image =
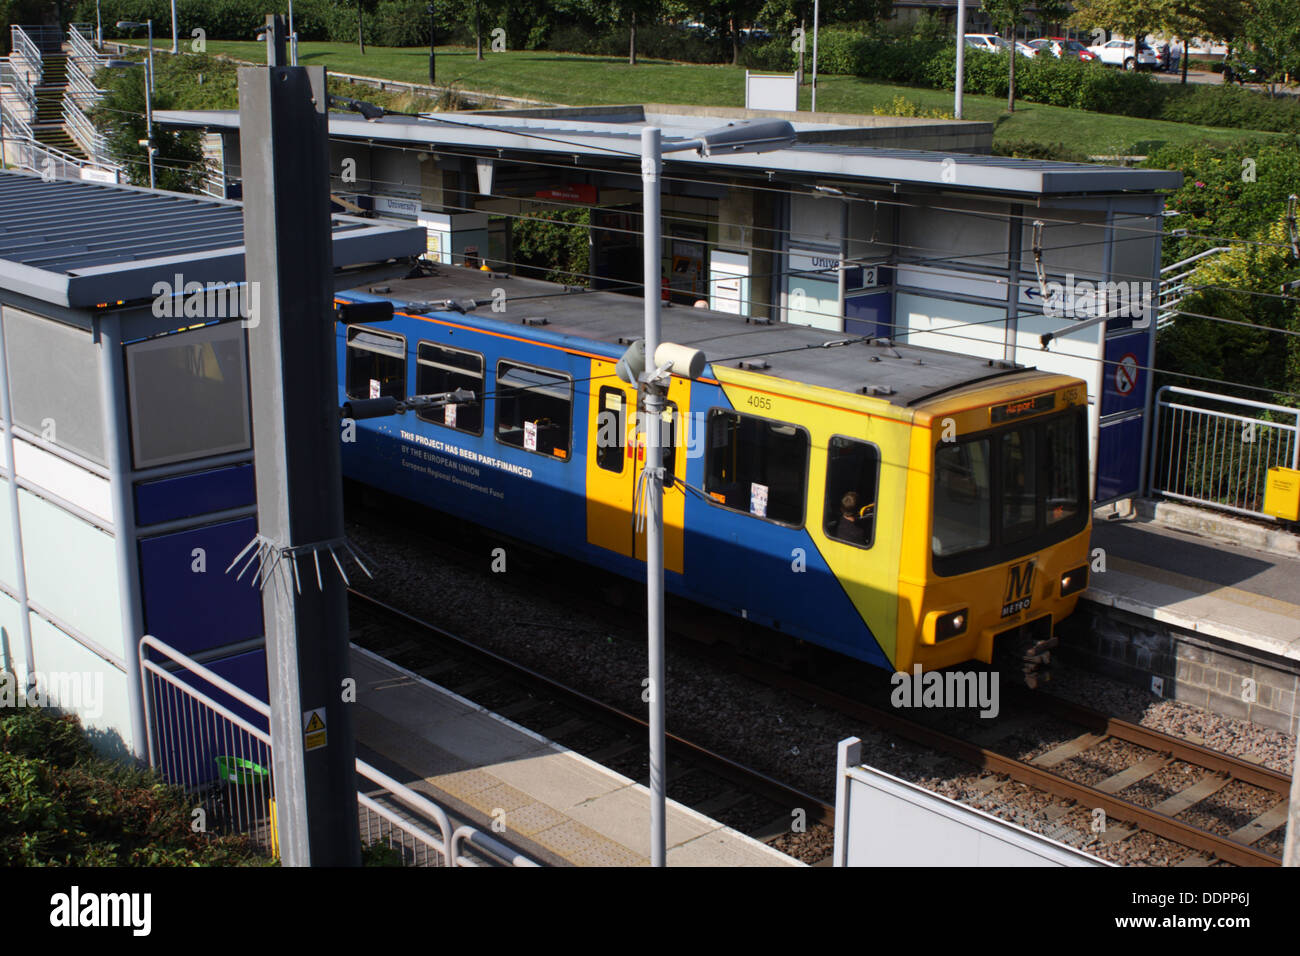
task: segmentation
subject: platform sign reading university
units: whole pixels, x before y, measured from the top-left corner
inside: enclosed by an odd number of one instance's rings
[[[325,747],[327,743],[326,716],[324,708],[316,708],[303,712],[304,751],[308,751]]]

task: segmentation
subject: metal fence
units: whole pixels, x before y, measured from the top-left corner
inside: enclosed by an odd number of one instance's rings
[[[39,86],[43,78],[43,61],[40,47],[27,31],[35,28],[11,25],[11,51],[9,59],[16,69],[23,70],[31,87]]]
[[[1300,409],[1231,397],[1167,385],[1156,393],[1150,490],[1154,494],[1269,520],[1273,517],[1262,511],[1267,469],[1274,466],[1300,468]]]
[[[278,855],[269,706],[209,669],[149,635],[140,640],[141,680],[145,698],[149,762],[165,779],[197,797],[213,832],[243,834],[270,855]],[[405,866],[537,865],[473,827],[454,828],[443,808],[358,758],[356,762],[359,822],[363,846],[387,848]]]
[[[1206,250],[1162,268],[1157,301],[1157,329],[1162,329],[1174,322],[1180,313],[1177,308],[1185,298],[1188,291],[1187,279],[1195,273],[1198,267],[1193,264],[1201,260],[1229,250],[1229,247],[1215,247]]]

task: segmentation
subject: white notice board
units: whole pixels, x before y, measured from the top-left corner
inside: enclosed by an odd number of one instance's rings
[[[763,74],[746,71],[746,108],[756,110],[786,111],[795,112],[798,107],[798,92],[797,79],[794,74]]]

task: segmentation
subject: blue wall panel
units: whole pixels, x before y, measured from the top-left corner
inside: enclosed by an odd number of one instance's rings
[[[1143,416],[1138,415],[1133,417],[1114,422],[1102,422],[1099,434],[1097,459],[1096,500],[1102,502],[1139,493],[1143,426]]]
[[[234,558],[252,538],[257,528],[252,517],[144,539],[140,542],[141,584],[147,632],[188,655],[263,635],[261,592],[250,584],[251,570],[236,582],[236,573],[224,573]],[[206,571],[194,570],[196,549],[203,549]]]
[[[845,333],[886,337],[892,337],[893,297],[891,292],[886,291],[846,297],[845,308]]]
[[[250,505],[255,502],[254,470],[252,464],[244,464],[139,483],[135,488],[135,501],[138,526],[142,527],[163,522]]]
[[[1149,339],[1146,332],[1106,339],[1104,355],[1105,361],[1102,376],[1102,397],[1100,414],[1104,417],[1115,413],[1144,408],[1145,402],[1148,372]]]

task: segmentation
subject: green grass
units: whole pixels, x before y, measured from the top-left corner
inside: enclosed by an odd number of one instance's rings
[[[643,59],[633,68],[623,58],[582,56],[544,51],[485,52],[484,61],[476,61],[473,49],[447,47],[437,50],[438,85],[454,85],[461,89],[574,105],[661,103],[739,107],[744,105],[744,69],[730,66],[691,64]],[[1025,102],[1007,114],[1003,98],[969,95],[965,99],[965,118],[996,123],[995,145],[1020,142],[1055,144],[1083,155],[1147,153],[1167,143],[1239,143],[1245,138],[1271,138],[1282,134],[1257,133],[1080,111]],[[427,84],[428,54],[423,48],[369,48],[363,57],[354,44],[302,43],[299,48],[300,64],[326,66],[329,70]],[[952,109],[952,92],[879,83],[849,76],[819,77],[818,105],[821,110],[869,115],[874,107],[886,107],[900,95],[925,108]],[[208,52],[264,62],[264,45],[257,41],[209,41]],[[800,94],[800,109],[810,108],[810,89],[805,87]]]

